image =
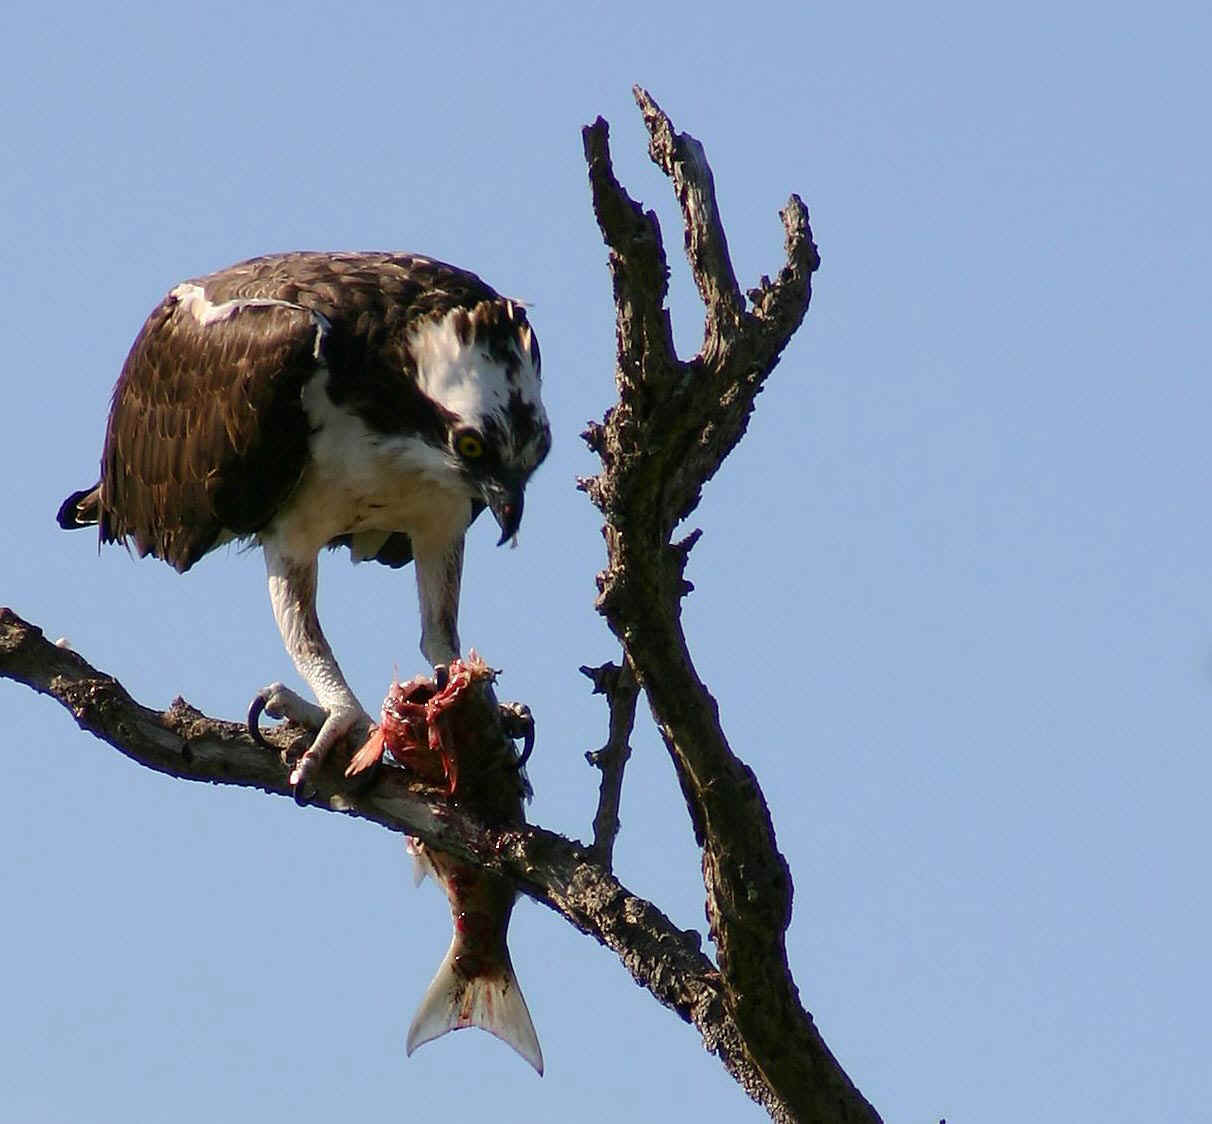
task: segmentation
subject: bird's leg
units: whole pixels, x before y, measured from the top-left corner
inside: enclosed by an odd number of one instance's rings
[[[421,652],[434,668],[440,690],[444,683],[446,666],[459,656],[458,612],[465,539],[460,534],[453,542],[429,549],[415,538],[413,543],[421,618]]]
[[[264,546],[272,608],[286,648],[298,670],[315,695],[319,706],[310,704],[278,682],[260,691],[249,718],[262,709],[273,717],[288,717],[317,730],[313,743],[294,765],[289,778],[297,799],[304,799],[311,781],[331,747],[358,727],[368,730],[372,722],[346,682],[319,624],[316,607],[317,561],[314,555],[303,560],[290,557],[267,542]]]

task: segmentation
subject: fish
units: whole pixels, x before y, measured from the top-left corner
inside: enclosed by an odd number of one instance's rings
[[[473,650],[466,659],[450,663],[444,686],[422,675],[402,684],[394,681],[382,706],[379,724],[352,760],[346,774],[351,777],[379,763],[405,768],[426,783],[444,789],[450,799],[490,826],[524,823],[524,800],[531,794],[520,757],[508,736],[502,736],[501,712],[491,687],[497,675]],[[503,1040],[542,1076],[544,1064],[537,1033],[515,974],[507,942],[508,924],[518,894],[509,879],[466,863],[411,836],[405,842],[416,863],[416,883],[431,875],[447,896],[454,924],[451,944],[422,999],[408,1031],[405,1054],[452,1031],[475,1026]]]

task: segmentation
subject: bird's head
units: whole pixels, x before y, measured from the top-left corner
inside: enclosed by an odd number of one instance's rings
[[[542,401],[539,345],[521,304],[499,299],[480,303],[472,309],[456,308],[426,333],[417,378],[423,390],[437,404],[446,423],[446,460],[463,481],[471,497],[490,508],[501,530],[500,544],[513,539],[521,522],[526,484],[551,447],[550,427]]]

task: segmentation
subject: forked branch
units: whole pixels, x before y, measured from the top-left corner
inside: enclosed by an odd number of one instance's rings
[[[604,515],[608,562],[599,579],[598,608],[620,641],[649,702],[675,767],[702,856],[711,937],[717,946],[726,1003],[743,1035],[750,1059],[766,1084],[760,1100],[776,1119],[874,1121],[879,1118],[837,1064],[802,1005],[786,959],[785,932],[791,918],[792,884],[757,777],[733,752],[720,726],[716,703],[697,675],[680,623],[680,600],[690,588],[683,574],[698,532],[674,543],[673,530],[698,504],[700,492],[744,433],[756,396],[807,309],[817,257],[805,205],[793,194],[783,211],[786,259],[774,282],[764,277],[743,301],[731,264],[708,163],[699,142],[675,131],[668,117],[643,89],[634,92],[650,134],[650,155],[670,178],[682,209],[687,256],[707,312],[703,343],[695,358],[685,363],[674,352],[665,302],[668,272],[659,225],[619,184],[611,166],[608,125],[600,118],[583,133],[594,207],[609,254],[616,303],[618,404],[584,436],[603,461],[601,474],[580,484]]]

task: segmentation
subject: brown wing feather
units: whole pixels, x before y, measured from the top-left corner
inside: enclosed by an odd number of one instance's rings
[[[59,526],[70,528],[99,522],[102,541],[129,540],[141,556],[151,552],[184,572],[225,534],[252,535],[270,520],[298,481],[307,457],[308,423],[299,398],[302,385],[315,369],[316,314],[329,325],[322,356],[330,370],[329,397],[381,433],[409,431],[443,441],[448,419],[417,387],[407,338],[419,322],[465,308],[465,331],[484,336],[491,350],[506,309],[511,334],[526,320],[521,308],[504,301],[476,275],[441,262],[410,254],[297,252],[251,259],[195,281],[212,306],[243,301],[238,312],[204,325],[171,294],[153,311],[133,345],[115,390],[97,490],[74,493],[58,510]],[[374,558],[392,567],[411,561],[411,544],[405,534],[392,534]]]
[[[307,453],[308,423],[299,397],[303,384],[315,370],[316,323],[306,311],[280,306],[247,306],[219,321],[203,325],[171,295],[152,312],[135,342],[116,385],[103,454],[100,493],[100,524],[102,541],[131,540],[139,555],[153,554],[184,572],[227,532],[247,536],[266,524],[299,480]]]

